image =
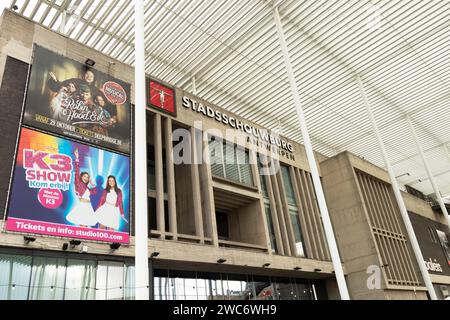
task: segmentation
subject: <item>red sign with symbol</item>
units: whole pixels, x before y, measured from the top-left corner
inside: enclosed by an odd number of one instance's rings
[[[176,116],[175,99],[175,93],[174,89],[165,86],[155,81],[149,80],[148,83],[148,104],[153,107],[160,111]]]

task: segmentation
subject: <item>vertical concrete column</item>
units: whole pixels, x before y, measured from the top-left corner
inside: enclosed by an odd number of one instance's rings
[[[302,195],[299,190],[299,181],[298,183],[296,168],[290,166],[289,169],[295,195],[297,204],[298,211],[298,215],[300,220],[301,225],[300,227],[302,232],[303,240],[305,244],[305,248],[306,252],[305,253],[306,257],[310,258],[314,258],[314,255],[312,247],[313,240],[312,239],[313,235],[310,234],[306,220],[305,216],[306,214],[304,207],[301,201]]]
[[[202,203],[207,221],[206,226],[207,224],[208,233],[212,239],[212,242],[215,247],[219,246],[218,240],[217,225],[215,211],[214,195],[213,191],[211,167],[209,162],[204,160],[209,159],[209,149],[208,140],[205,136],[202,143],[203,145],[203,156],[204,158],[201,164],[202,180],[201,178],[202,190],[204,190],[204,194],[202,194]]]
[[[270,176],[264,176],[261,178],[265,179],[267,189],[269,197],[270,204],[270,208],[272,220],[274,227],[275,236],[277,248],[279,254],[283,255],[286,253],[285,252],[281,235],[281,233],[279,221],[277,215],[277,210],[274,193],[271,182]]]
[[[286,195],[286,191],[284,187],[283,180],[283,178],[281,174],[281,171],[279,171],[276,176],[277,182],[278,180],[278,185],[279,193],[282,205],[283,212],[286,226],[288,238],[292,256],[297,256],[296,243],[293,228],[289,210],[289,206]]]
[[[277,218],[279,222],[281,233],[282,244],[284,248],[284,254],[290,256],[292,255],[290,245],[286,223],[284,213],[282,202],[280,195],[279,188],[276,175],[270,175],[274,197],[277,210]]]
[[[173,135],[172,128],[172,121],[169,117],[165,121],[165,139],[166,161],[166,172],[168,200],[169,231],[173,234],[173,240],[177,240],[177,227],[176,204],[176,199],[175,178],[173,156],[173,148],[172,139]]]
[[[252,174],[254,185],[259,189],[260,199],[258,200],[261,214],[261,220],[263,223],[265,240],[264,243],[266,244],[269,254],[272,254],[270,238],[268,224],[265,213],[265,209],[263,200],[261,192],[262,188],[261,187],[261,183],[257,163],[257,156],[255,151],[250,149],[249,152],[249,159],[251,166]]]
[[[199,173],[198,164],[199,162],[197,150],[197,136],[195,127],[190,127],[191,143],[191,177],[192,191],[194,211],[195,225],[196,235],[200,237],[200,242],[204,244],[204,236],[203,221],[201,201],[201,195]]]
[[[162,133],[161,114],[155,114],[154,119],[154,141],[155,163],[155,175],[156,193],[157,229],[161,234],[161,238],[164,239],[165,229],[164,201],[164,195],[163,172],[163,161],[162,138]]]

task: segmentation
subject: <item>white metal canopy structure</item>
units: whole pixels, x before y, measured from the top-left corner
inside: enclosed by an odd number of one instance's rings
[[[284,0],[277,3],[291,58],[295,77],[301,90],[306,120],[314,149],[328,156],[348,150],[383,168],[384,164],[354,77],[358,74],[363,78],[368,97],[396,174],[401,184],[408,184],[426,194],[434,193],[405,116],[410,116],[438,186],[444,195],[450,194],[450,155],[446,149],[450,144],[450,0]],[[192,92],[194,81],[197,95],[231,111],[272,129],[281,129],[283,135],[303,143],[272,15],[273,2],[264,0],[147,0],[145,4],[145,23],[146,69],[147,73]],[[133,0],[6,0],[4,5],[29,18],[128,64],[134,65],[134,11]]]

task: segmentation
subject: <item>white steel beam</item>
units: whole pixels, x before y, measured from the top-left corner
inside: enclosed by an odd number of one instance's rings
[[[418,264],[424,281],[429,293],[431,300],[438,300],[422,254],[411,222],[398,184],[383,141],[380,134],[379,129],[369,103],[367,96],[361,77],[358,74],[356,78],[358,84],[361,96],[372,125],[373,131],[378,142],[379,148],[383,156],[384,160],[391,182],[392,187],[403,221],[404,222],[409,239]]]
[[[448,226],[450,227],[450,217],[447,209],[443,201],[442,196],[430,166],[423,151],[422,145],[420,143],[414,126],[411,118],[408,114],[406,120],[413,137],[415,143],[422,159],[423,164],[426,170],[431,184],[442,212],[447,221]]]
[[[134,192],[135,200],[135,219],[134,223],[135,229],[135,296],[136,300],[149,300],[149,276],[148,253],[147,188],[147,159],[146,126],[146,96],[145,73],[144,19],[144,4],[143,0],[135,0],[135,87],[135,108],[134,129],[135,145],[134,152],[135,156],[134,161],[134,176],[135,188]]]
[[[328,210],[319,174],[315,157],[306,123],[299,92],[293,71],[287,46],[277,6],[273,7],[273,14],[278,34],[280,45],[284,59],[286,72],[288,76],[299,124],[303,139],[306,153],[311,173],[319,207],[323,222],[326,237],[332,260],[333,265],[340,294],[342,300],[350,300],[350,298],[341,261]]]

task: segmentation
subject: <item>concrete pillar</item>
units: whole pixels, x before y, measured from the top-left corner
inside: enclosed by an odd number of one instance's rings
[[[168,200],[168,206],[169,228],[169,232],[173,234],[173,240],[177,240],[177,227],[176,204],[176,199],[175,178],[173,158],[172,125],[172,121],[169,117],[165,121],[165,138],[166,160],[166,172]]]
[[[191,158],[192,162],[190,167],[191,169],[191,174],[192,192],[194,208],[195,225],[196,235],[200,237],[200,242],[204,244],[204,237],[203,220],[201,202],[201,195],[199,174],[197,146],[196,131],[197,130],[194,126],[190,128],[191,142]]]
[[[301,228],[303,239],[305,246],[305,256],[309,258],[314,258],[313,248],[312,250],[313,236],[318,237],[318,234],[310,235],[309,229],[305,217],[306,213],[300,199],[304,196],[299,190],[299,183],[297,177],[297,170],[299,169],[293,167],[289,167],[290,174],[296,199],[298,211],[298,216],[301,224]]]
[[[210,164],[203,160],[201,164],[201,180],[202,188],[204,191],[202,195],[202,204],[204,208],[205,216],[204,218],[207,219],[208,234],[212,238],[212,242],[215,247],[219,246],[218,240],[217,225],[215,211],[214,195],[213,191],[212,180],[212,176]],[[202,143],[203,145],[203,153],[204,157],[209,157],[209,149],[208,140],[204,138]]]
[[[270,177],[271,179],[273,190],[277,212],[277,218],[279,222],[281,233],[282,244],[284,249],[284,254],[290,256],[292,255],[291,250],[288,234],[288,231],[285,219],[283,207],[282,202],[280,195],[279,188],[276,175],[271,175]]]
[[[296,244],[293,228],[289,210],[289,205],[287,201],[286,195],[286,191],[284,187],[283,180],[281,173],[281,171],[279,171],[276,176],[276,177],[278,181],[278,185],[282,207],[288,235],[289,243],[291,250],[292,257],[297,255]]]
[[[281,235],[280,223],[279,222],[277,215],[277,209],[276,202],[273,189],[272,186],[270,176],[266,176],[268,175],[262,177],[262,179],[265,179],[267,189],[270,203],[270,208],[272,220],[274,226],[274,230],[277,248],[278,253],[282,255],[286,254],[285,253],[283,242]]]
[[[161,114],[155,114],[154,119],[154,143],[155,165],[155,175],[156,193],[157,229],[161,234],[161,238],[164,239],[165,229],[164,199],[163,166],[162,134]]]

